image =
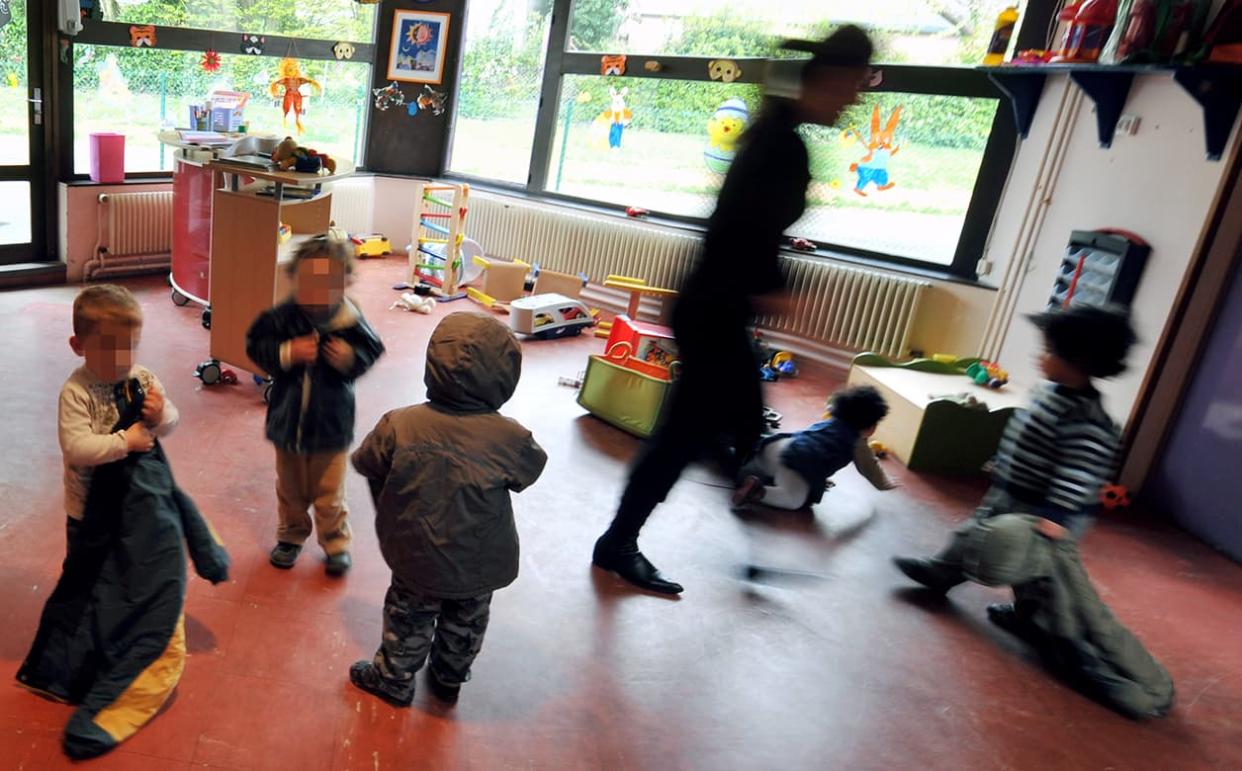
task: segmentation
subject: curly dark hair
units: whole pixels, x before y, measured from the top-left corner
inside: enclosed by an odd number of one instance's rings
[[[1092,378],[1108,378],[1124,372],[1126,368],[1126,357],[1137,339],[1131,324],[1128,311],[1118,306],[1097,307],[1084,305],[1059,308],[1028,316],[1029,320],[1043,332],[1048,350]]]
[[[829,403],[832,419],[839,420],[857,431],[864,431],[878,424],[889,413],[889,407],[879,391],[871,386],[856,386],[839,391],[833,395]]]

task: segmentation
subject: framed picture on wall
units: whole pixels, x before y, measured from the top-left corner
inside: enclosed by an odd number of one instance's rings
[[[392,37],[389,55],[387,79],[403,82],[441,84],[443,80],[450,14],[446,13],[409,10],[395,10]]]

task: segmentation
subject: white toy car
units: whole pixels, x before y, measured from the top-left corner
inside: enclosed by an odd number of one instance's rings
[[[586,305],[580,301],[557,294],[541,294],[516,299],[509,304],[509,321],[511,329],[516,333],[543,339],[549,339],[577,335],[584,329],[595,325],[596,319]]]

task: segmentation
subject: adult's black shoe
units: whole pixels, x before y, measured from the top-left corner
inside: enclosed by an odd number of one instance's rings
[[[638,549],[636,543],[632,541],[618,545],[609,541],[606,536],[601,536],[595,545],[592,562],[597,567],[614,573],[626,581],[642,589],[658,593],[674,595],[683,592],[682,586],[665,578],[660,572]]]

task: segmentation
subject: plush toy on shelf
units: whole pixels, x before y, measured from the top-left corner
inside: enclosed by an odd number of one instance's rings
[[[271,157],[273,162],[282,170],[292,170],[308,173],[317,173],[323,170],[330,174],[336,172],[336,162],[327,155],[311,149],[299,146],[292,137],[287,136],[273,151]]]
[[[282,97],[282,125],[286,125],[289,112],[294,112],[296,129],[299,134],[304,131],[301,116],[303,112],[303,95],[300,88],[307,85],[311,86],[318,94],[322,94],[322,88],[317,81],[303,76],[298,62],[294,58],[286,57],[279,64],[279,78],[271,83],[269,89],[272,97]]]

